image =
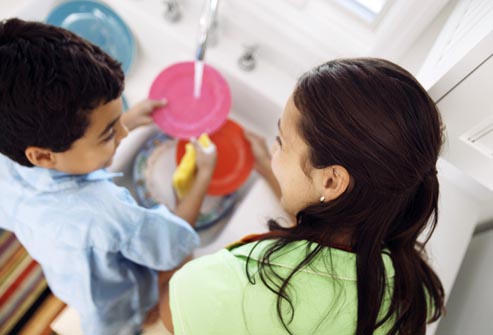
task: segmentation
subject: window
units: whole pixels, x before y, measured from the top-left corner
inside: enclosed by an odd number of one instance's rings
[[[365,20],[369,23],[375,23],[380,16],[380,15],[384,10],[386,8],[387,4],[391,2],[390,0],[335,0],[336,2]]]

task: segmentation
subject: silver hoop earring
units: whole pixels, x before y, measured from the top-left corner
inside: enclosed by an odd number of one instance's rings
[[[324,203],[325,201],[325,197],[323,196],[321,196],[320,201],[320,203]]]

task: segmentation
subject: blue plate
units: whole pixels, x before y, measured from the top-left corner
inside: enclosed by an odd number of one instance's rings
[[[144,144],[138,153],[134,161],[133,172],[133,180],[138,202],[145,207],[150,208],[162,203],[171,208],[175,208],[175,201],[172,186],[172,176],[176,166],[175,160],[177,140],[172,138],[162,132],[157,132]],[[223,196],[213,196],[207,195],[201,208],[201,212],[198,218],[195,229],[200,230],[211,226],[226,216],[234,207],[238,199],[238,193],[233,193]]]
[[[129,70],[133,60],[135,52],[135,42],[131,31],[121,18],[111,9],[102,3],[90,1],[70,1],[61,4],[50,12],[46,20],[48,24],[59,26],[71,31],[88,40],[101,48],[111,56],[122,63],[122,69],[126,74]]]

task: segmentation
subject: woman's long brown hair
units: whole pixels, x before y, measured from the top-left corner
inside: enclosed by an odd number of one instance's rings
[[[294,274],[313,260],[323,248],[331,246],[336,234],[351,232],[351,248],[356,254],[358,301],[356,335],[372,334],[382,324],[390,322],[392,327],[388,334],[413,335],[425,334],[427,323],[437,320],[444,311],[444,290],[438,277],[427,263],[424,248],[437,223],[439,187],[436,171],[436,164],[442,143],[442,126],[439,113],[434,103],[423,88],[409,72],[392,63],[381,59],[335,59],[319,66],[301,77],[294,92],[294,102],[301,115],[298,125],[299,132],[309,148],[308,160],[313,167],[322,168],[333,165],[345,166],[351,177],[351,187],[334,201],[309,206],[297,214],[298,224],[291,228],[283,228],[273,220],[269,222],[270,230],[279,232],[275,241],[263,254],[259,267],[260,278],[269,289],[277,294],[277,312],[287,332],[295,312],[286,288]],[[305,240],[317,245],[287,277],[280,277],[270,264],[270,259],[288,243]],[[383,297],[388,285],[382,255],[387,250],[393,262],[395,274],[389,309],[382,312]],[[283,301],[289,304],[291,312],[287,318],[281,305]],[[253,284],[254,280],[249,270],[250,257],[247,259],[247,276]],[[427,229],[428,234],[421,244],[417,239]]]

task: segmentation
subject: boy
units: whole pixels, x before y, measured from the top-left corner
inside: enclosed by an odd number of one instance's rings
[[[133,335],[139,333],[147,312],[158,303],[158,273],[166,279],[167,272],[179,266],[198,244],[198,236],[185,220],[194,224],[213,171],[216,157],[197,150],[198,171],[195,184],[176,209],[176,216],[163,206],[147,209],[138,206],[125,188],[117,187],[109,180],[115,175],[106,171],[120,142],[131,129],[150,122],[150,111],[164,103],[147,100],[122,115],[121,94],[125,78],[119,64],[97,47],[66,30],[39,23],[11,19],[0,23],[0,226],[13,231],[34,259],[40,263],[52,292],[79,312],[84,333],[89,335]]]

